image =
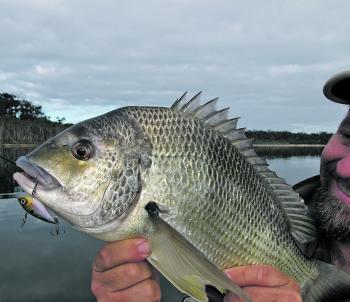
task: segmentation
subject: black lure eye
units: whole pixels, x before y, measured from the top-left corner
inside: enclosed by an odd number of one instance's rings
[[[26,200],[22,198],[23,199],[20,199],[21,206],[22,205],[26,205]]]
[[[92,157],[94,152],[92,144],[88,141],[86,140],[82,140],[84,141],[80,141],[74,144],[72,148],[72,152],[73,156],[79,160],[84,160],[84,161],[88,160]]]

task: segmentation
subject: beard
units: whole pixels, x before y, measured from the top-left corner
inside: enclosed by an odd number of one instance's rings
[[[316,221],[317,227],[325,232],[326,236],[342,242],[350,243],[350,207],[345,204],[334,196],[330,191],[331,183],[339,179],[333,169],[325,172],[326,176],[319,189],[314,195],[309,205],[310,212]]]

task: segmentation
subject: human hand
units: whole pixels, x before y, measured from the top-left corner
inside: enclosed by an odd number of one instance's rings
[[[98,302],[154,302],[160,300],[160,289],[157,277],[154,276],[151,265],[144,260],[151,254],[147,240],[143,238],[134,238],[105,244],[96,256],[92,268],[92,274],[91,289]]]
[[[252,265],[246,266],[235,267],[225,270],[225,272],[232,281],[241,286],[251,299],[254,302],[302,302],[301,294],[299,285],[292,279],[288,277],[272,266],[262,265]],[[227,293],[224,299],[224,302],[241,302],[241,300],[231,293]]]

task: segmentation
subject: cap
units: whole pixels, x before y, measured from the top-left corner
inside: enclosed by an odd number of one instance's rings
[[[330,78],[325,84],[323,90],[324,95],[330,100],[337,103],[346,104],[350,105],[350,70],[348,70],[339,73]]]

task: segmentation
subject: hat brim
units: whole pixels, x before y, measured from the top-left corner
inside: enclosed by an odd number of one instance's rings
[[[335,75],[328,80],[325,84],[323,90],[324,95],[331,101],[343,104],[350,104],[350,70],[346,70],[348,71],[341,72]]]

